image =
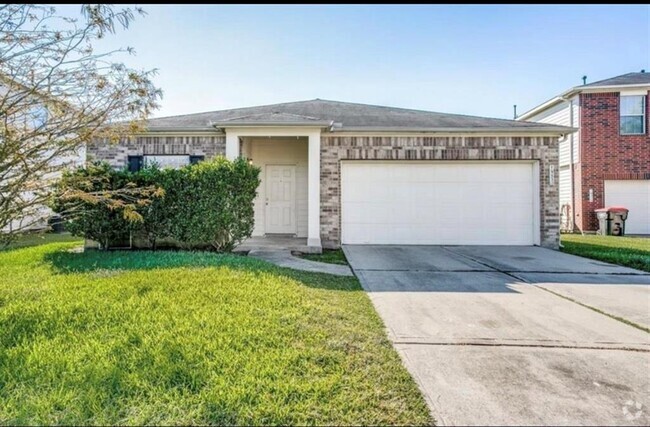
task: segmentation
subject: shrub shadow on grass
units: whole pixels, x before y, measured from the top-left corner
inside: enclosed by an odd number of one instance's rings
[[[44,261],[51,265],[54,274],[99,273],[105,274],[111,271],[127,271],[184,268],[196,268],[225,267],[230,269],[246,271],[256,274],[274,274],[295,280],[308,287],[332,290],[363,291],[355,277],[336,276],[323,273],[308,272],[279,267],[265,261],[241,255],[196,251],[180,251],[176,250],[164,251],[135,250],[131,251],[110,251],[106,252],[98,251],[73,252],[62,250],[45,254]]]

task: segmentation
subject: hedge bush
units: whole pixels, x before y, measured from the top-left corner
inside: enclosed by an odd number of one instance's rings
[[[103,249],[108,248],[112,242],[119,242],[128,240],[130,232],[134,230],[134,223],[125,216],[123,211],[100,201],[102,195],[112,194],[115,189],[126,187],[128,180],[123,172],[115,171],[106,163],[94,163],[84,167],[80,167],[73,171],[65,171],[55,187],[54,199],[51,208],[62,217],[66,224],[66,230],[76,236],[81,236],[98,242]]]
[[[149,247],[156,249],[161,239],[170,239],[182,248],[212,248],[218,251],[230,251],[238,244],[252,234],[254,223],[253,201],[260,182],[259,177],[260,170],[243,159],[229,161],[222,156],[178,169],[161,169],[155,166],[146,167],[136,172],[114,170],[104,163],[98,163],[79,168],[63,177],[58,185],[53,208],[63,216],[71,233],[97,241],[105,248],[129,235],[147,242]],[[66,213],[66,208],[71,202],[61,200],[61,194],[72,185],[78,190],[82,181],[71,177],[84,177],[91,173],[102,176],[92,189],[96,191],[114,191],[126,188],[160,188],[159,197],[148,197],[121,205],[134,207],[130,217],[121,209],[105,204],[81,200],[81,212]],[[107,231],[108,226],[112,227],[112,232]],[[79,206],[80,200],[74,200]]]

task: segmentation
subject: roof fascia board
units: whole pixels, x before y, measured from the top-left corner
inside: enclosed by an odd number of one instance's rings
[[[533,128],[409,128],[377,128],[353,127],[334,130],[329,132],[329,134],[381,134],[385,135],[404,134],[451,134],[455,135],[462,134],[474,135],[479,134],[488,134],[493,135],[497,134],[510,135],[516,134],[527,135],[533,134],[546,135],[562,135],[577,131],[576,128],[557,126],[541,126]]]

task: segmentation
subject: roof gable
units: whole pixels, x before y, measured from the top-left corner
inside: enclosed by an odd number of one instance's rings
[[[618,86],[622,87],[646,86],[650,86],[650,73],[640,72],[633,72],[583,85],[577,86],[567,90],[558,96],[556,96],[532,108],[519,116],[517,120],[527,120],[562,102],[562,100],[575,95],[584,91],[596,91],[600,88],[606,88],[610,90]]]

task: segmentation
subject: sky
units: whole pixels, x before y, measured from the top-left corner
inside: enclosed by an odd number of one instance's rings
[[[144,5],[147,16],[137,18],[130,27],[96,43],[97,51],[129,46],[135,48],[136,56],[125,55],[117,57],[130,67],[159,70],[153,82],[163,90],[164,96],[156,117],[318,98],[489,117],[512,118],[515,103],[520,114],[572,87],[581,84],[583,75],[591,82],[643,69],[650,71],[650,5],[567,6],[557,5],[520,6],[364,5],[244,6],[224,5]],[[57,6],[65,14],[79,14],[78,6]]]

